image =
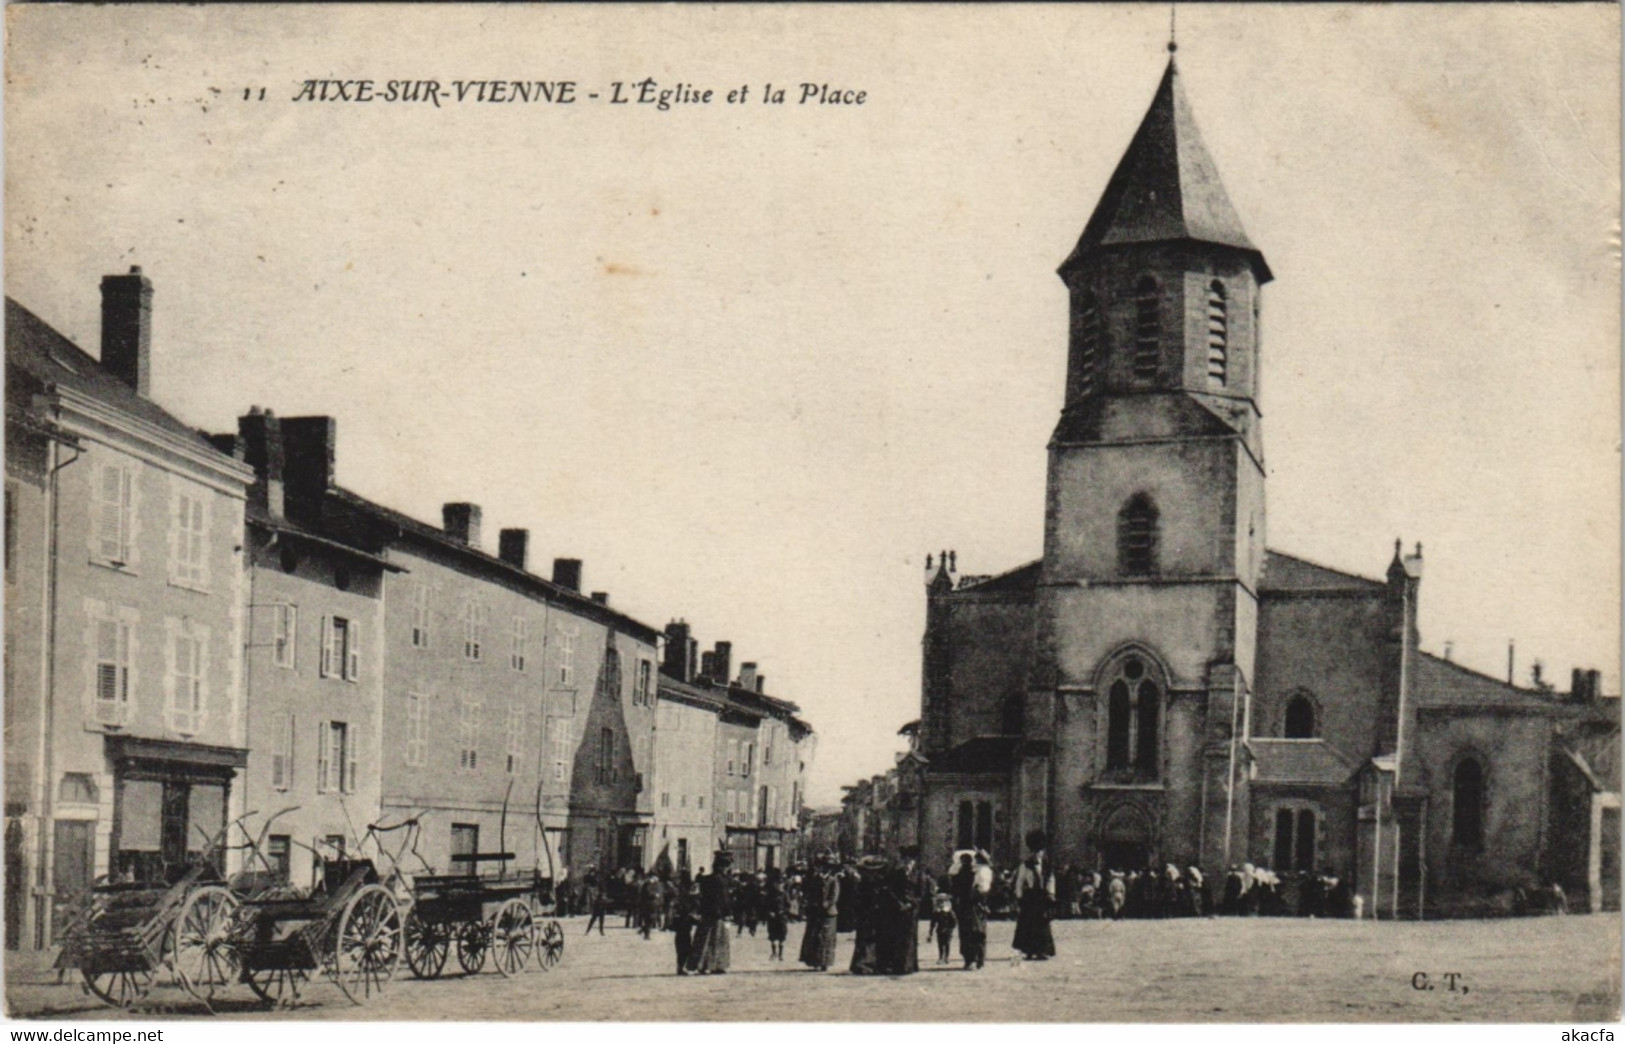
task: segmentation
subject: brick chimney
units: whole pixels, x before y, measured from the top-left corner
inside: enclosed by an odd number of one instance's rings
[[[684,620],[674,620],[665,627],[666,643],[664,654],[663,669],[665,673],[685,683],[693,682],[696,665],[696,642],[691,636],[691,627]]]
[[[528,548],[528,529],[518,528],[505,528],[499,531],[499,557],[505,562],[522,570],[527,570]]]
[[[704,651],[700,657],[700,665],[699,676],[708,680],[715,680],[715,669],[716,661],[715,654],[710,651]]]
[[[741,662],[738,683],[741,688],[757,692],[757,662]]]
[[[285,518],[285,452],[280,420],[269,409],[262,411],[256,406],[238,420],[238,440],[242,447],[245,462],[254,468],[256,479],[251,495],[256,501],[264,506],[274,519]]]
[[[150,358],[153,285],[142,273],[139,266],[132,266],[127,275],[106,275],[101,282],[102,306],[101,362],[104,369],[144,397],[150,397]]]
[[[582,570],[582,563],[581,559],[563,558],[555,558],[553,563],[552,582],[557,585],[579,593],[581,588]]]
[[[727,686],[731,678],[731,642],[720,641],[715,644],[713,656],[714,671],[713,678],[720,684]]]
[[[320,499],[334,484],[336,421],[330,416],[311,416],[307,417],[281,418],[280,423],[284,455],[283,478],[287,493],[320,504]]]
[[[765,693],[765,675],[758,673],[755,678],[755,691],[759,694]]]
[[[443,504],[443,529],[447,536],[459,543],[475,549],[480,547],[482,511],[477,504],[462,502],[454,502]]]

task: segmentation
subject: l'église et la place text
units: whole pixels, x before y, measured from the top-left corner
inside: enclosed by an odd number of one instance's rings
[[[646,106],[665,112],[680,107],[721,103],[733,105],[753,104],[817,106],[850,106],[866,104],[868,91],[826,83],[802,82],[793,86],[766,84],[719,89],[683,82],[665,86],[652,78],[635,81],[611,81],[604,90],[588,90],[574,80],[431,80],[316,79],[303,81],[292,102],[368,102],[428,104],[437,107],[463,103],[572,105],[580,102]]]

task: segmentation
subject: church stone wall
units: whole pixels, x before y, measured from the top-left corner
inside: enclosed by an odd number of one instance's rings
[[[1387,646],[1383,630],[1382,591],[1374,588],[1371,594],[1304,596],[1265,595],[1261,603],[1258,636],[1258,661],[1252,709],[1252,735],[1281,737],[1286,704],[1299,690],[1306,690],[1316,702],[1319,735],[1356,761],[1377,753],[1375,712],[1382,683],[1382,655]]]
[[[948,669],[947,721],[950,734],[948,748],[977,737],[1020,733],[1021,707],[1033,638],[1033,605],[1009,600],[977,600],[973,596],[955,600],[946,618]]]
[[[1059,685],[1092,685],[1103,659],[1128,641],[1145,645],[1171,671],[1170,685],[1177,689],[1204,689],[1208,665],[1213,656],[1214,635],[1229,623],[1231,592],[1227,585],[1206,583],[1183,585],[1139,585],[1057,589],[1051,592]]]
[[[1427,884],[1430,896],[1444,903],[1453,895],[1486,895],[1532,877],[1540,863],[1544,814],[1549,802],[1547,795],[1551,724],[1547,717],[1490,712],[1455,711],[1449,715],[1422,713],[1408,765],[1421,768],[1420,778],[1405,778],[1404,785],[1426,785],[1430,796],[1427,826]],[[1468,851],[1452,844],[1454,771],[1460,759],[1475,756],[1485,770],[1484,835],[1481,851]]]

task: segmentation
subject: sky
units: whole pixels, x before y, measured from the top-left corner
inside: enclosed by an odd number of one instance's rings
[[[153,397],[191,425],[227,431],[250,406],[337,417],[340,483],[430,522],[449,500],[481,503],[490,551],[498,527],[531,528],[533,562],[584,558],[584,585],[654,627],[683,616],[704,647],[728,639],[819,732],[809,800],[833,803],[842,784],[887,769],[918,706],[926,554],[952,547],[964,573],[1000,573],[1041,555],[1046,442],[1061,407],[1068,302],[1056,273],[1151,99],[1166,58],[1167,6],[315,7],[7,8],[5,291],[93,353],[99,344],[99,277],[139,264],[155,284]],[[1201,4],[1178,9],[1179,64],[1196,120],[1244,225],[1277,276],[1263,293],[1263,393],[1269,545],[1339,569],[1380,577],[1397,538],[1425,544],[1422,647],[1500,677],[1514,638],[1521,682],[1536,657],[1564,687],[1572,666],[1601,668],[1609,692],[1619,691],[1619,9],[1613,5],[1298,6]],[[575,81],[574,105],[293,101],[307,79],[439,80]],[[710,103],[610,104],[647,79],[714,92]],[[802,82],[825,86],[860,104],[798,104]],[[789,89],[783,105],[761,101],[767,83]]]

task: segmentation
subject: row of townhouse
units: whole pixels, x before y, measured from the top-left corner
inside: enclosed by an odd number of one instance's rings
[[[811,749],[812,729],[747,677],[730,683],[727,669],[665,677],[660,666],[679,662],[662,632],[611,607],[606,593],[582,591],[582,562],[557,558],[548,578],[530,572],[528,531],[501,529],[495,555],[485,551],[478,505],[448,503],[437,527],[368,500],[336,483],[336,421],[251,410],[233,432],[210,435],[193,429],[154,402],[150,383],[153,285],[136,269],[103,279],[101,357],[92,357],[19,304],[6,301],[5,640],[6,945],[49,946],[58,930],[56,911],[103,876],[164,880],[247,830],[269,869],[299,886],[313,883],[317,855],[387,853],[410,869],[471,867],[456,855],[498,851],[557,871],[709,863],[709,853],[728,843],[742,799],[725,797],[723,722],[748,721],[775,761],[746,775],[771,790],[773,809],[751,825],[767,860],[786,858]],[[369,824],[417,826],[369,838]],[[244,853],[228,849],[225,870],[243,868]]]
[[[842,787],[841,809],[825,814],[833,821],[822,828],[835,835],[841,858],[854,859],[871,854],[893,859],[919,851],[919,818],[925,761],[917,750],[918,722],[910,722],[898,731],[908,742],[908,749],[897,756],[895,765],[886,772]],[[961,810],[960,822],[970,828],[961,839],[960,848],[992,848],[992,809],[984,802],[982,808]],[[980,827],[986,835],[977,833],[976,812],[982,812]]]

